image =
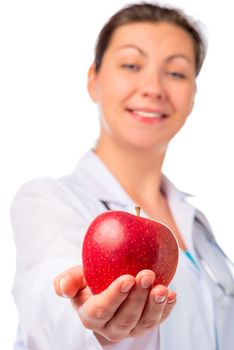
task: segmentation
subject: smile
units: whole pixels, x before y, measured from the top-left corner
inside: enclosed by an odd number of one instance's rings
[[[128,109],[128,111],[131,115],[133,117],[140,121],[145,122],[153,122],[161,120],[169,116],[163,112],[149,111],[137,109]]]
[[[156,112],[149,112],[138,110],[132,110],[132,112],[139,115],[140,116],[148,118],[163,118],[161,117],[165,116],[165,114]]]

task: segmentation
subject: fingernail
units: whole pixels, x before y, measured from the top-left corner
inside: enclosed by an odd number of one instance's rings
[[[125,293],[129,292],[132,287],[133,287],[134,283],[135,282],[124,282],[123,284],[122,282],[121,288],[121,292],[124,293]]]
[[[63,276],[60,280],[59,285],[60,285],[60,289],[63,297],[67,298],[68,297],[64,292],[64,286],[66,277]]]
[[[167,304],[171,304],[177,301],[175,300],[177,299],[173,299],[171,300],[167,300]]]
[[[152,286],[154,279],[151,277],[149,277],[145,276],[141,278],[141,286],[143,289],[147,289]]]
[[[161,303],[165,301],[166,297],[167,296],[160,296],[156,295],[154,298],[155,302],[157,303]]]

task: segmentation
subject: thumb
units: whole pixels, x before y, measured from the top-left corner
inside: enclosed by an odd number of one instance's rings
[[[72,298],[76,296],[76,295],[79,291],[87,286],[83,273],[83,269],[82,266],[74,266],[63,272],[57,276],[56,277],[54,281],[54,287],[55,291],[59,296]]]

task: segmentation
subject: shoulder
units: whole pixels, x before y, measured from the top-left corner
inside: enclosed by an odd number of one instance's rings
[[[32,180],[22,185],[16,194],[12,202],[10,211],[12,228],[18,254],[25,263],[27,261],[31,263],[37,258],[46,254],[51,256],[59,252],[65,255],[73,255],[77,253],[77,247],[80,247],[85,232],[89,224],[97,214],[97,209],[95,206],[95,201],[89,198],[80,190],[78,185],[76,191],[72,190],[73,182],[67,178],[69,177],[56,179],[45,177],[40,177]],[[30,247],[29,251],[25,253],[25,246]]]
[[[44,177],[36,178],[23,184],[19,189],[12,200],[11,209],[11,216],[13,220],[22,220],[22,218],[31,217],[37,218],[49,216],[58,217],[60,216],[70,218],[75,215],[76,217],[89,222],[95,214],[96,210],[96,203],[95,199],[87,190],[82,187],[76,178],[73,173],[57,179],[49,177]]]
[[[45,200],[53,200],[59,201],[63,195],[64,196],[67,191],[65,186],[62,185],[60,181],[52,178],[46,177],[40,177],[42,178],[37,178],[27,182],[22,185],[17,192],[14,197],[12,202],[12,206],[13,210],[18,204],[22,205],[28,202],[34,203],[35,202],[41,202]]]

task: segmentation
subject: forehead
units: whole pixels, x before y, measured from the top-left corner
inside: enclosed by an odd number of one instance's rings
[[[189,33],[181,27],[172,23],[164,22],[155,23],[149,22],[137,22],[133,23],[125,24],[119,27],[113,32],[111,40],[108,49],[117,49],[125,45],[137,45],[143,48],[154,48],[158,50],[162,49],[166,49],[172,50],[176,49],[186,53],[194,56],[194,45],[193,40]]]

